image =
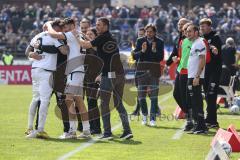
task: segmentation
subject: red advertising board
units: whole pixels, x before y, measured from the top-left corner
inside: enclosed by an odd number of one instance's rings
[[[32,83],[31,74],[31,66],[29,65],[16,65],[12,66],[0,66],[0,84],[30,84]]]

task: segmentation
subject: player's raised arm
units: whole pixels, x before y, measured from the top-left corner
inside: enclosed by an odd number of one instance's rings
[[[73,31],[72,32],[72,33],[75,37],[82,48],[87,49],[92,48],[93,47],[90,41],[84,40],[81,38],[79,33],[77,33],[79,32],[75,30]]]
[[[61,32],[56,32],[53,28],[51,24],[51,22],[47,22],[46,25],[48,30],[48,34],[52,37],[58,39],[65,40],[66,39],[65,35]]]

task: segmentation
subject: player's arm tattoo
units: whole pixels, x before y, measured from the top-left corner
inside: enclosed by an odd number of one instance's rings
[[[34,48],[31,46],[29,44],[25,51],[25,54],[28,58],[30,54],[31,51],[32,53],[34,51]]]
[[[68,45],[64,45],[62,46],[61,46],[58,48],[60,52],[64,55],[70,54],[69,53],[70,50]]]

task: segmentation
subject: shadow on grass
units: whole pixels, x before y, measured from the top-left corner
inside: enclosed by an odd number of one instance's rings
[[[93,139],[94,138],[82,139],[64,139],[52,138],[52,137],[48,139],[44,139],[42,140],[54,142],[69,143],[83,143],[94,142],[95,141],[97,143],[107,143],[107,141],[100,141],[95,138]]]
[[[145,126],[149,128],[160,129],[164,129],[177,130],[182,129],[179,127],[174,127],[160,126],[155,126],[153,127],[149,125],[147,125]]]
[[[94,138],[82,139],[66,139],[62,140],[64,139],[52,138],[53,137],[46,139],[38,139],[41,140],[54,142],[67,143],[80,143],[78,144],[83,143],[107,143],[114,142],[122,144],[133,145],[138,145],[143,143],[141,141],[137,141],[132,139],[128,140],[123,140],[119,139],[120,135],[113,135],[113,138],[115,139],[109,140],[100,140],[95,137]]]
[[[112,141],[120,144],[133,145],[139,145],[143,143],[141,141],[133,140],[134,139],[126,140],[114,139],[110,141]]]
[[[216,133],[216,131],[209,131],[205,134],[191,134],[190,132],[186,132],[185,131],[186,135],[189,135],[192,136],[190,135],[195,136],[199,136],[210,137],[214,137]]]

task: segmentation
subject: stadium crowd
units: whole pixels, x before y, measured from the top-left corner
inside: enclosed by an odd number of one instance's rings
[[[111,18],[111,30],[113,30],[120,34],[117,38],[118,42],[129,41],[135,41],[137,36],[136,32],[142,27],[149,23],[155,24],[158,30],[158,35],[164,39],[166,45],[173,45],[174,41],[178,34],[177,27],[177,23],[180,17],[185,17],[193,21],[194,24],[199,24],[199,20],[205,17],[209,17],[213,23],[213,27],[220,35],[223,41],[228,37],[233,37],[238,46],[240,43],[240,3],[234,2],[228,3],[230,4],[224,3],[220,8],[216,8],[213,4],[208,3],[203,6],[195,6],[189,10],[185,6],[175,5],[170,3],[166,6],[161,6],[161,5],[150,8],[145,7],[141,8],[134,7],[130,8],[126,6],[116,7],[111,7],[104,3],[102,7],[95,8],[92,13],[89,7],[82,11],[79,8],[70,3],[64,5],[61,3],[57,4],[56,8],[53,8],[49,5],[42,5],[38,3],[31,4],[25,3],[23,9],[15,5],[3,4],[0,10],[0,48],[8,48],[13,53],[19,53],[24,55],[23,51],[25,50],[30,39],[35,35],[40,32],[43,24],[48,20],[55,17],[70,17],[74,19],[78,22],[84,18],[88,19],[94,24],[96,19],[102,16]]]

